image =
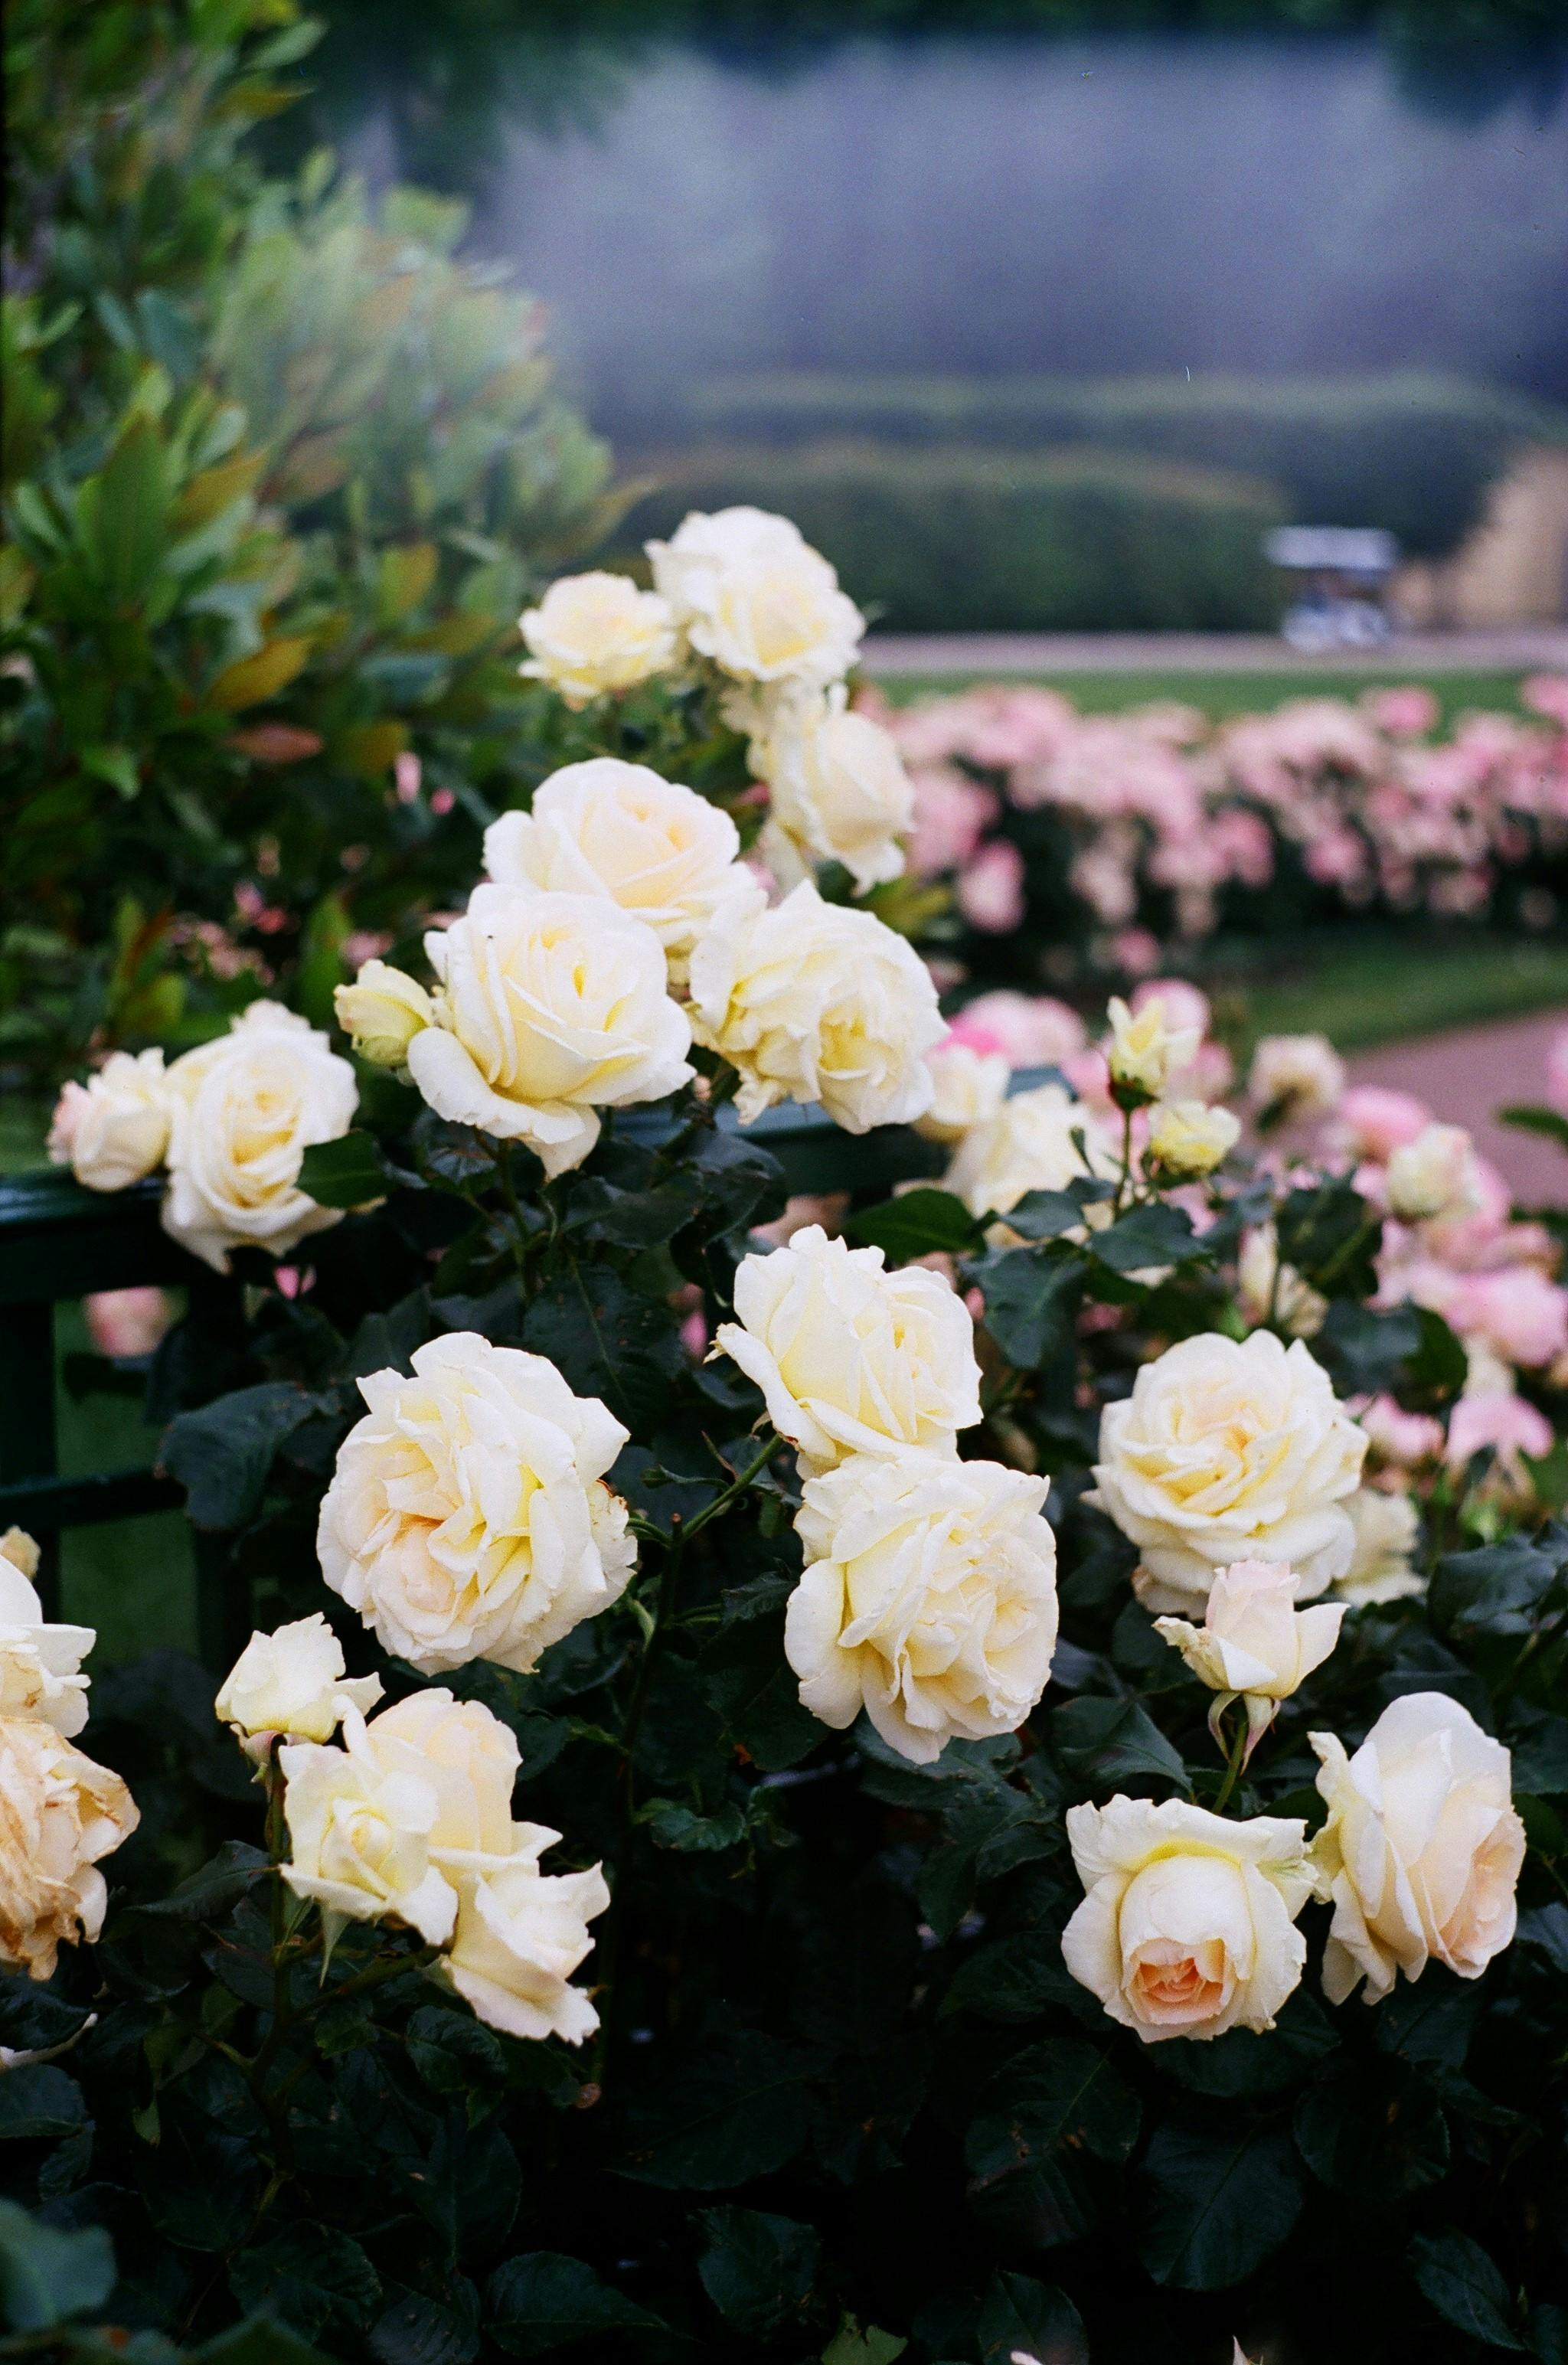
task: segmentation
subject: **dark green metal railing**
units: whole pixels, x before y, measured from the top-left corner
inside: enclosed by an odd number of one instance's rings
[[[174,1244],[160,1228],[161,1177],[112,1195],[86,1192],[65,1171],[49,1170],[0,1180],[0,1530],[16,1523],[32,1534],[41,1546],[39,1588],[48,1616],[59,1614],[61,1536],[68,1530],[180,1506],[185,1490],[155,1467],[113,1469],[79,1476],[61,1475],[55,1409],[56,1306],[96,1293],[145,1284],[179,1284],[190,1295],[226,1293],[236,1287]],[[898,1181],[939,1171],[942,1155],[907,1128],[890,1127],[861,1137],[846,1136],[819,1110],[772,1110],[746,1131],[781,1160],[791,1193],[884,1192]],[[203,1654],[213,1664],[227,1664],[235,1620],[225,1584],[223,1539],[196,1537],[198,1633]],[[724,1109],[720,1122],[733,1126],[733,1110]]]

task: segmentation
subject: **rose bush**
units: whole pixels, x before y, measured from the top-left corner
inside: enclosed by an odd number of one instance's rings
[[[186,1237],[228,1257],[153,1359],[162,1448],[247,1641],[227,1672],[163,1651],[97,1676],[82,1728],[84,1632],[45,1621],[17,1537],[0,1601],[0,2138],[8,2175],[0,2249],[19,2353],[431,2365],[551,2355],[930,2365],[1293,2358],[1562,2355],[1561,2173],[1568,1984],[1568,1463],[1558,1249],[1467,1143],[1421,1148],[1429,1113],[1349,1093],[1326,1044],[1267,1046],[1237,1107],[1196,990],[1160,981],[1110,1010],[1099,1041],[1061,1004],[983,996],[946,1033],[927,972],[838,856],[770,895],[739,851],[756,812],[687,760],[713,713],[830,692],[854,643],[847,601],[791,529],[752,513],[692,522],[657,555],[672,673],[633,682],[606,656],[617,608],[557,600],[536,652],[582,635],[560,695],[606,744],[660,712],[670,773],[652,786],[622,754],[562,770],[429,948],[429,981],[376,957],[338,1001],[348,1050],[265,1011],[194,1058],[220,1110],[198,1148],[210,1219]],[[171,1201],[193,1159],[176,1061],[103,1082],[92,1124],[133,1142],[169,1093]],[[787,1205],[774,1109],[815,1104],[812,1173],[834,1197]],[[66,1157],[87,1122],[68,1093],[56,1134]]]

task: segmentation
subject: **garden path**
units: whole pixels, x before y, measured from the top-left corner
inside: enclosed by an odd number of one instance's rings
[[[1417,1094],[1441,1120],[1465,1125],[1473,1133],[1479,1149],[1503,1171],[1520,1204],[1530,1205],[1568,1203],[1568,1155],[1551,1141],[1498,1125],[1493,1114],[1500,1105],[1542,1102],[1546,1052],[1553,1036],[1568,1023],[1568,1009],[1462,1028],[1376,1048],[1352,1057],[1348,1063],[1353,1082],[1394,1087]]]
[[[870,634],[865,645],[862,663],[872,677],[963,675],[1056,675],[1066,672],[1233,672],[1365,674],[1380,678],[1401,673],[1434,673],[1485,667],[1555,670],[1568,667],[1568,628],[1551,624],[1400,636],[1374,650],[1337,649],[1314,654],[1296,653],[1275,634],[1125,633],[1067,633]]]

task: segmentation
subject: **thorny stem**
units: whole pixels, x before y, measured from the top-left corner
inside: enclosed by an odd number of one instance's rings
[[[1132,1138],[1133,1111],[1129,1106],[1122,1110],[1123,1123],[1123,1134],[1121,1152],[1121,1171],[1113,1206],[1113,1220],[1120,1216],[1126,1196],[1131,1185],[1132,1165]]]
[[[1215,1814],[1222,1813],[1234,1790],[1245,1759],[1249,1723],[1244,1709],[1229,1753],[1226,1775],[1213,1809]]]

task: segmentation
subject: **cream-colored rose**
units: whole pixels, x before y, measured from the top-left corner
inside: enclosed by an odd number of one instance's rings
[[[532,656],[518,668],[522,675],[549,683],[570,709],[579,710],[602,695],[623,691],[668,668],[676,655],[677,638],[670,607],[657,593],[641,590],[624,575],[597,570],[554,581],[538,606],[525,611],[520,627]]]
[[[31,1718],[0,1717],[0,1960],[24,1967],[36,1981],[53,1976],[59,1945],[95,1940],[102,1926],[108,1892],[97,1862],[118,1847],[138,1826],[140,1813],[122,1778],[80,1753],[48,1722]]]
[[[728,901],[692,953],[690,966],[692,1031],[698,1042],[719,1052],[742,1076],[736,1107],[745,1124],[781,1100],[821,1104],[838,1125],[854,1134],[918,1117],[930,1104],[933,1087],[924,1055],[946,1032],[929,973],[910,945],[868,913],[825,903],[811,882],[803,882],[770,911],[760,891]]]
[[[658,592],[667,600],[691,647],[740,682],[761,684],[791,681],[821,688],[842,678],[855,663],[866,620],[838,587],[836,573],[786,519],[739,507],[712,514],[690,513],[669,542],[646,544]]]
[[[772,822],[799,847],[820,859],[841,862],[861,891],[901,876],[904,867],[903,839],[913,825],[914,790],[892,735],[868,716],[848,710],[842,684],[824,693],[778,701],[766,734],[752,743],[754,769],[769,787]]]
[[[1196,1055],[1201,1038],[1198,1028],[1168,1025],[1165,1003],[1158,994],[1143,1002],[1136,1014],[1120,997],[1111,997],[1107,1009],[1111,1032],[1106,1059],[1114,1092],[1145,1101],[1158,1099],[1172,1077],[1188,1068]]]
[[[1117,1158],[1101,1120],[1060,1084],[1049,1082],[1006,1099],[993,1115],[967,1133],[946,1175],[945,1187],[963,1200],[973,1215],[1007,1214],[1031,1191],[1064,1189],[1073,1180],[1092,1175],[1109,1180],[1116,1171]]]
[[[728,1354],[763,1392],[773,1427],[798,1448],[804,1468],[820,1472],[852,1453],[919,1445],[956,1452],[956,1431],[981,1418],[972,1320],[961,1298],[935,1273],[913,1267],[888,1273],[880,1248],[854,1249],[812,1224],[771,1253],[747,1255],[736,1272],[734,1298],[737,1322],[720,1326],[714,1350]]]
[[[351,1037],[355,1052],[374,1065],[398,1070],[406,1066],[409,1047],[415,1036],[433,1022],[433,1005],[428,992],[414,979],[378,958],[361,965],[353,983],[338,986],[334,992],[334,1010],[339,1026]]]
[[[1049,1481],[997,1464],[910,1451],[892,1455],[856,1456],[806,1485],[796,1525],[807,1557],[805,1570],[787,1606],[785,1648],[804,1706],[833,1728],[850,1726],[863,1706],[882,1740],[913,1763],[933,1763],[951,1737],[976,1739],[1015,1731],[1038,1700],[1048,1679],[1058,1631],[1055,1538],[1042,1513]]]
[[[322,1614],[318,1612],[265,1634],[254,1631],[217,1695],[213,1709],[218,1721],[230,1726],[252,1757],[264,1761],[275,1734],[320,1743],[330,1740],[350,1706],[364,1714],[380,1698],[383,1687],[377,1675],[348,1679],[342,1645]]]
[[[1356,1539],[1350,1569],[1333,1584],[1336,1597],[1352,1606],[1382,1604],[1422,1595],[1427,1582],[1410,1564],[1420,1528],[1417,1505],[1409,1494],[1363,1485],[1345,1500]]]
[[[1342,1097],[1346,1080],[1344,1064],[1324,1035],[1308,1033],[1263,1037],[1256,1045],[1249,1074],[1249,1093],[1257,1110],[1271,1123],[1300,1120],[1329,1113]]]
[[[273,1003],[255,1002],[236,1018],[230,1033],[180,1057],[167,1073],[173,1113],[167,1160],[170,1179],[162,1211],[162,1227],[177,1241],[219,1272],[227,1272],[230,1249],[252,1244],[281,1256],[308,1235],[340,1222],[342,1211],[321,1206],[297,1186],[305,1149],[341,1137],[351,1127],[359,1097],[353,1070],[306,1020]]]
[[[162,1050],[153,1048],[136,1056],[116,1051],[84,1085],[67,1082],[55,1110],[46,1149],[53,1164],[69,1164],[79,1184],[98,1192],[118,1192],[145,1178],[161,1165],[168,1146],[171,1123],[170,1095]]]
[[[317,1548],[327,1584],[356,1609],[388,1652],[431,1674],[482,1657],[526,1673],[546,1647],[620,1597],[635,1560],[624,1504],[599,1483],[628,1437],[599,1400],[577,1397],[555,1367],[541,1356],[495,1346],[476,1333],[452,1333],[414,1351],[411,1377],[387,1370],[358,1381],[369,1410],[344,1439],[320,1512]]]
[[[431,1687],[382,1710],[364,1727],[363,1746],[387,1777],[405,1773],[428,1784],[435,1796],[435,1814],[427,1835],[430,1858],[454,1887],[470,1871],[487,1869],[511,1858],[526,1828],[512,1823],[511,1799],[521,1759],[515,1735],[493,1712],[476,1701],[457,1701],[446,1687]]]
[[[599,897],[529,891],[490,883],[475,889],[465,918],[426,938],[426,950],[442,984],[434,995],[435,1023],[414,1037],[408,1053],[408,1070],[424,1099],[439,1115],[503,1139],[520,1139],[535,1152],[550,1178],[582,1164],[599,1138],[599,1109],[660,1099],[688,1081],[690,1032],[684,1012],[668,997],[665,953],[651,928]]]
[[[1323,1967],[1324,1992],[1338,2004],[1365,1978],[1367,2002],[1378,2001],[1393,1989],[1398,1970],[1416,1979],[1430,1957],[1464,1978],[1475,1978],[1514,1936],[1517,1884],[1525,1851],[1524,1828],[1511,1803],[1510,1752],[1484,1733],[1465,1709],[1442,1693],[1401,1696],[1385,1709],[1353,1757],[1332,1733],[1309,1735],[1321,1762],[1316,1786],[1328,1805],[1328,1819],[1314,1847],[1334,1911]]]
[[[291,1742],[279,1748],[276,1761],[286,1782],[285,1807],[292,1854],[282,1876],[296,1894],[319,1903],[330,1928],[347,1921],[393,1920],[413,1928],[428,1945],[441,1945],[451,1933],[456,1914],[456,1892],[431,1860],[430,1837],[440,1808],[435,1788],[419,1773],[385,1770],[368,1743],[363,1719],[350,1707],[344,1720],[345,1746]]]
[[[1099,1998],[1109,2016],[1149,2044],[1178,2037],[1210,2039],[1237,2027],[1267,2030],[1300,1979],[1306,1948],[1294,1922],[1316,1887],[1301,1820],[1269,1817],[1233,1821],[1177,1799],[1158,1803],[1116,1795],[1104,1808],[1084,1803],[1068,1810],[1065,1823],[1085,1896],[1062,1933],[1062,1956],[1071,1976]]]
[[[1271,1223],[1250,1227],[1243,1238],[1238,1266],[1238,1292],[1240,1307],[1249,1321],[1258,1326],[1271,1321],[1294,1339],[1305,1339],[1316,1335],[1327,1315],[1327,1300],[1287,1263],[1280,1263],[1275,1227]]]
[[[1220,1696],[1210,1714],[1210,1728],[1217,1733],[1219,1715],[1232,1698],[1242,1698],[1249,1719],[1248,1754],[1276,1716],[1278,1708],[1335,1649],[1344,1614],[1343,1605],[1316,1605],[1295,1609],[1295,1578],[1288,1566],[1257,1561],[1239,1561],[1216,1572],[1202,1628],[1172,1616],[1155,1620],[1156,1631],[1179,1652],[1198,1680]]]
[[[1344,1503],[1359,1483],[1367,1440],[1336,1399],[1327,1375],[1299,1341],[1287,1348],[1271,1332],[1258,1331],[1241,1342],[1213,1333],[1183,1339],[1139,1371],[1130,1397],[1107,1406],[1103,1413],[1095,1500],[1140,1551],[1141,1567],[1134,1583],[1148,1608],[1167,1612],[1206,1601],[1216,1570],[1240,1558],[1288,1564],[1295,1573],[1298,1600],[1318,1595],[1350,1565],[1355,1536]]]
[[[916,1130],[927,1139],[946,1144],[960,1144],[976,1127],[989,1123],[1000,1113],[1006,1099],[1012,1067],[1002,1052],[983,1053],[950,1036],[927,1053],[927,1063],[935,1091],[930,1107],[914,1121]]]
[[[490,878],[500,884],[605,899],[651,927],[671,958],[684,963],[692,944],[723,899],[748,877],[736,870],[740,836],[729,814],[692,790],[642,766],[603,757],[564,768],[540,784],[529,813],[506,813],[485,832],[485,860]]]
[[[1384,1179],[1389,1210],[1403,1222],[1413,1223],[1439,1219],[1457,1222],[1475,1211],[1480,1204],[1472,1137],[1463,1127],[1433,1122],[1426,1125],[1412,1141],[1395,1148],[1388,1159]]]
[[[39,1567],[39,1548],[31,1537],[14,1528],[0,1539],[0,1720],[34,1719],[50,1725],[65,1739],[76,1735],[86,1722],[89,1679],[80,1672],[81,1663],[96,1642],[95,1629],[44,1621],[41,1603],[31,1579]]]
[[[1212,1173],[1223,1161],[1240,1138],[1240,1121],[1228,1110],[1193,1099],[1159,1104],[1151,1114],[1146,1155],[1147,1163],[1171,1177],[1193,1180]]]
[[[599,1867],[553,1876],[541,1874],[537,1857],[561,1835],[541,1825],[515,1825],[515,1850],[506,1863],[462,1880],[456,1927],[439,1970],[484,2023],[520,2038],[541,2039],[553,2034],[574,2046],[595,2032],[599,2013],[586,1994],[568,1981],[594,1944],[587,1924],[608,1907],[610,1896]]]

